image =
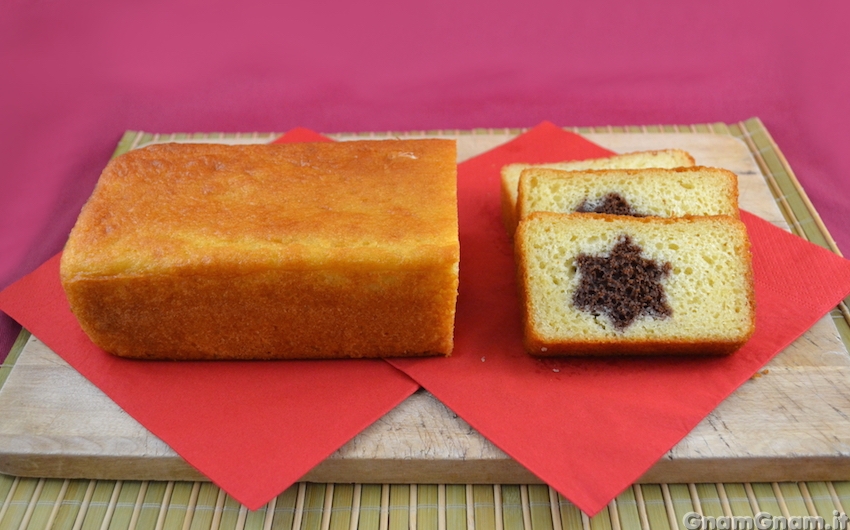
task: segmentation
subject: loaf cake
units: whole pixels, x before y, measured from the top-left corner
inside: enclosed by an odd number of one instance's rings
[[[390,140],[266,145],[161,144],[131,151],[109,162],[70,235],[61,260],[61,280],[73,313],[94,343],[118,356],[149,359],[311,359],[449,355],[452,349],[459,260],[455,142],[448,140]]]
[[[521,174],[525,170],[534,167],[556,169],[564,171],[576,171],[598,169],[624,169],[689,167],[695,165],[695,160],[689,153],[678,149],[666,149],[668,150],[645,151],[615,155],[610,157],[532,165],[519,163],[506,165],[501,170],[501,205],[503,222],[509,234],[513,235],[518,222],[516,208],[518,197],[518,186]]]
[[[740,348],[754,332],[755,316],[753,282],[749,243],[744,225],[738,218],[722,216],[669,219],[649,217],[641,218],[586,213],[570,214],[536,212],[522,221],[515,236],[515,243],[526,349],[533,356],[637,354],[728,354]]]
[[[540,168],[533,168],[523,171],[518,188],[517,214],[520,220],[536,211],[545,211],[561,213],[587,212],[637,216],[680,217],[691,215],[730,215],[738,218],[738,184],[736,174],[725,169],[695,166],[683,168],[662,168],[568,171]]]

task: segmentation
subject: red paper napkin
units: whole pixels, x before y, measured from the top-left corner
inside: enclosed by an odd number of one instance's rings
[[[743,212],[753,246],[757,305],[757,333],[743,349],[725,358],[624,358],[535,360],[523,352],[512,249],[499,218],[499,167],[510,162],[561,160],[605,155],[598,147],[551,124],[543,124],[511,142],[459,165],[459,195],[461,262],[455,349],[450,359],[391,360],[393,365],[404,371],[495,444],[590,515],[596,513],[647,470],[723,400],[771,358],[801,334],[850,292],[850,262]]]
[[[419,388],[410,378],[381,360],[254,362],[156,362],[119,359],[100,350],[84,335],[70,311],[58,278],[59,255],[0,293],[0,307],[109,396],[130,415],[221,488],[252,510],[260,507],[295,482],[324,459]],[[322,141],[320,135],[301,129],[284,136],[284,141]]]

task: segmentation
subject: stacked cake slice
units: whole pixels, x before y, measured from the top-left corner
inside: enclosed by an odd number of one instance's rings
[[[536,167],[524,168],[519,179],[516,212],[518,227],[514,235],[526,349],[534,356],[634,354],[729,354],[740,348],[754,332],[755,313],[750,248],[745,227],[738,217],[737,175],[724,169],[698,167],[568,171]]]
[[[575,171],[613,169],[669,168],[682,167],[690,167],[695,165],[695,160],[689,153],[678,149],[665,149],[667,150],[643,151],[605,157],[574,161],[567,161],[535,165],[519,163],[504,166],[501,171],[501,200],[503,221],[509,233],[513,235],[518,223],[516,212],[518,197],[518,187],[522,173],[528,169],[552,169],[564,171]]]

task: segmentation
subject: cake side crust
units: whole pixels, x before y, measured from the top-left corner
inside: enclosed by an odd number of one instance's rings
[[[154,146],[125,154],[109,163],[73,229],[61,260],[61,279],[71,307],[87,335],[105,350],[121,356],[154,359],[268,359],[374,357],[451,354],[459,261],[456,186],[456,151],[454,142],[442,140],[392,141],[244,146],[181,144]]]

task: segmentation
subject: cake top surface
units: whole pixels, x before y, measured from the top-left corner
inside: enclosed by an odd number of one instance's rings
[[[102,275],[144,273],[196,266],[239,265],[245,269],[273,266],[278,268],[395,267],[457,262],[458,254],[455,142],[448,140],[369,140],[344,142],[229,146],[213,144],[159,144],[131,151],[113,159],[106,167],[90,199],[83,208],[64,251],[63,262],[78,274]]]

